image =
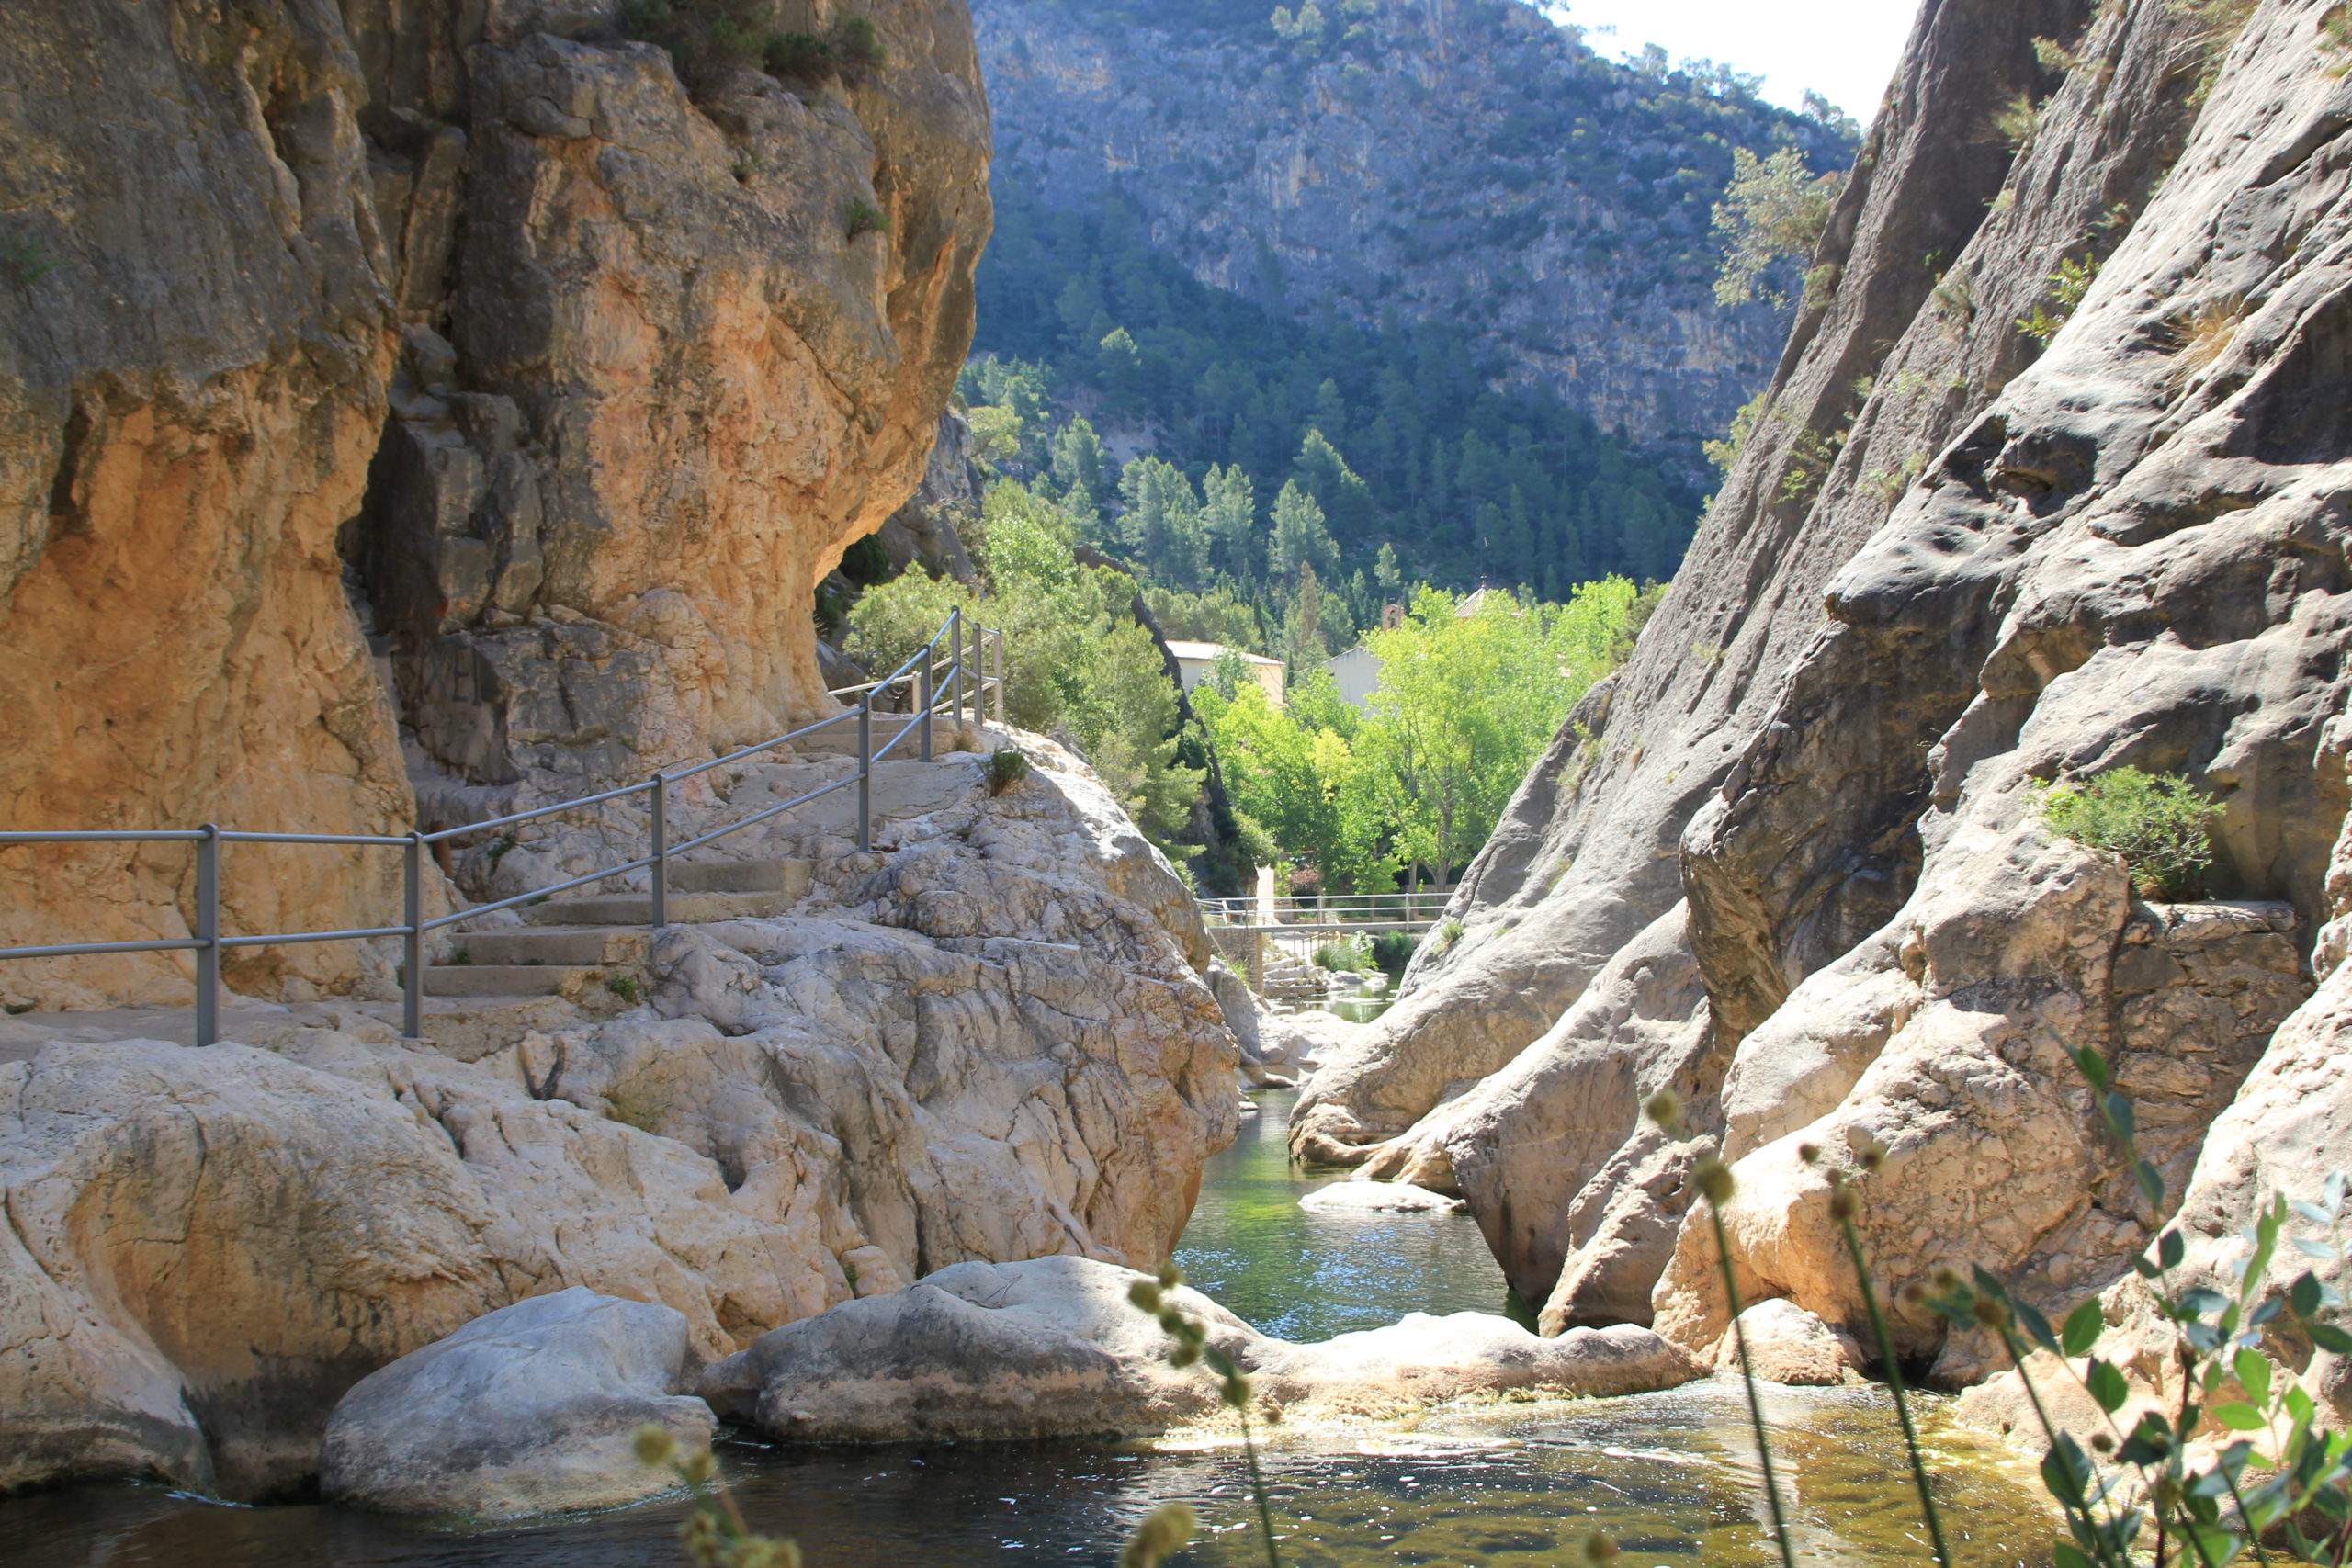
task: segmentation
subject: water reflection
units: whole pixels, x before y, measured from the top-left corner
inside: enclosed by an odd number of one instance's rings
[[[1176,1254],[1189,1281],[1265,1333],[1309,1341],[1389,1324],[1409,1312],[1505,1311],[1510,1303],[1507,1285],[1475,1222],[1461,1215],[1315,1213],[1298,1208],[1298,1198],[1346,1173],[1306,1174],[1288,1162],[1286,1123],[1295,1092],[1261,1090],[1251,1094],[1261,1111],[1245,1119],[1235,1145],[1212,1159],[1195,1211]]]

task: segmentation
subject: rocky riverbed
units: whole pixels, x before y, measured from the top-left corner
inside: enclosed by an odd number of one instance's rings
[[[1532,1394],[1449,1403],[1402,1420],[1301,1410],[1267,1438],[1275,1512],[1294,1556],[1352,1568],[1412,1561],[1546,1563],[1596,1526],[1660,1560],[1763,1565],[1773,1558],[1756,1515],[1752,1451],[1737,1384],[1710,1376],[1665,1393],[1574,1401]],[[1207,1523],[1192,1560],[1209,1565],[1251,1562],[1246,1479],[1230,1427],[1212,1419],[1155,1440],[826,1446],[722,1438],[719,1451],[743,1508],[762,1526],[798,1537],[814,1563],[865,1568],[908,1561],[1111,1563],[1125,1530],[1161,1500],[1192,1500]],[[660,1498],[634,1507],[484,1527],[406,1518],[329,1502],[232,1508],[153,1484],[33,1495],[5,1505],[15,1551],[55,1568],[148,1563],[218,1568],[270,1559],[370,1563],[382,1568],[633,1568],[671,1561],[682,1504]],[[1498,1272],[1464,1268],[1477,1227],[1459,1215],[1350,1216],[1301,1250],[1294,1235],[1240,1220],[1253,1209],[1288,1206],[1329,1181],[1281,1164],[1282,1101],[1267,1106],[1265,1135],[1215,1159],[1181,1254],[1206,1291],[1240,1300],[1281,1264],[1297,1264],[1285,1332],[1311,1340],[1378,1313],[1500,1306]],[[1769,1393],[1783,1473],[1807,1548],[1848,1562],[1912,1562],[1917,1548],[1891,1409],[1876,1389],[1781,1389]],[[1945,1496],[1974,1563],[2041,1562],[2000,1542],[2045,1535],[2030,1479],[2007,1453],[1943,1421],[1939,1405],[1928,1416]]]

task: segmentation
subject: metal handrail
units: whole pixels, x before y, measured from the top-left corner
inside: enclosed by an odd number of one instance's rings
[[[428,833],[394,835],[252,831],[208,825],[193,829],[77,829],[0,831],[0,848],[55,843],[190,843],[197,848],[197,893],[188,937],[0,948],[0,961],[179,951],[196,953],[195,1040],[199,1046],[217,1042],[220,953],[227,950],[399,936],[402,941],[402,1031],[407,1037],[419,1037],[423,1007],[423,936],[432,931],[650,867],[650,925],[665,928],[668,860],[854,784],[858,790],[857,840],[861,853],[872,850],[871,780],[874,765],[920,727],[922,760],[932,760],[933,718],[944,711],[961,727],[967,682],[973,720],[981,718],[985,695],[993,684],[997,719],[1004,719],[1005,634],[970,620],[969,666],[963,635],[968,620],[957,606],[922,646],[888,676],[826,693],[834,698],[859,698],[849,709],[706,761],[653,774],[645,781]],[[650,853],[498,900],[425,919],[422,913],[422,865],[427,845],[650,793]],[[229,936],[220,931],[220,847],[225,842],[401,849],[403,852],[401,922],[396,925]],[[859,731],[856,772],[672,846],[666,838],[669,786],[763,753],[835,725],[854,721]],[[918,713],[877,750],[871,744],[876,694],[911,679],[919,689]],[[933,688],[936,657],[942,638],[947,639],[947,691],[942,702]],[[996,662],[992,679],[986,663],[991,638]]]

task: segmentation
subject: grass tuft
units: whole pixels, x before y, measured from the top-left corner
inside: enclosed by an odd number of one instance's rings
[[[991,754],[986,771],[986,777],[989,794],[993,796],[1002,795],[1016,787],[1028,777],[1032,765],[1026,754],[1015,748],[1001,748]]]

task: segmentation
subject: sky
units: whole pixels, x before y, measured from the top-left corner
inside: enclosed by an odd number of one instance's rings
[[[1660,43],[1675,60],[1705,57],[1765,78],[1764,96],[1794,108],[1805,89],[1815,89],[1865,124],[1871,120],[1917,9],[1911,0],[1553,0],[1544,7],[1555,19],[1583,26],[1589,45],[1607,57],[1637,51],[1645,43]]]

